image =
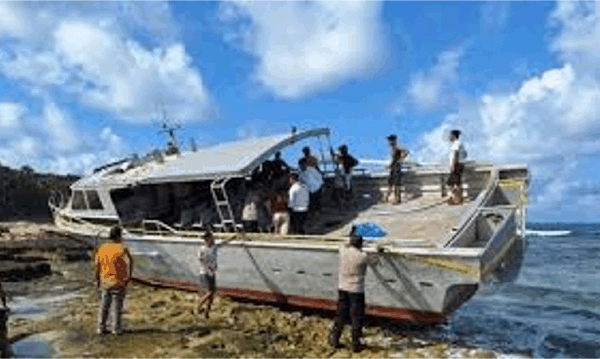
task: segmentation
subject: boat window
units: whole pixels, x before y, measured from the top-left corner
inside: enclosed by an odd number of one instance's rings
[[[97,191],[91,190],[87,190],[86,193],[87,201],[91,210],[102,210],[104,209],[101,201]]]
[[[87,208],[83,193],[82,191],[74,191],[72,203],[72,209],[75,210],[86,210]]]

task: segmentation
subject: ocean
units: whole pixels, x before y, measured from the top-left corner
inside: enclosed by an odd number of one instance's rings
[[[455,313],[447,325],[432,330],[430,334],[433,338],[458,341],[508,354],[517,354],[542,358],[600,358],[600,224],[528,224],[525,258],[519,275],[513,283],[484,286],[475,296]]]

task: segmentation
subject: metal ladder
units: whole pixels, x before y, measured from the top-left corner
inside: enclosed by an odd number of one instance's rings
[[[221,178],[214,180],[211,184],[211,192],[217,208],[217,211],[221,220],[220,224],[215,225],[215,227],[225,231],[229,227],[235,230],[241,229],[242,225],[240,224],[236,224],[232,209],[226,191],[225,187],[227,182],[228,182],[229,178]]]

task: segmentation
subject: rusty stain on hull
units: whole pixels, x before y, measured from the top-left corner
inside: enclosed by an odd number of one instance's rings
[[[337,307],[337,301],[321,298],[290,295],[286,295],[279,293],[240,288],[224,288],[222,287],[217,290],[220,295],[233,298],[248,299],[269,303],[284,304],[293,306],[311,308],[329,311],[335,311]],[[365,311],[368,316],[385,318],[397,321],[409,322],[427,324],[435,324],[442,323],[446,320],[446,316],[440,313],[420,311],[416,310],[378,306],[372,306],[368,305]],[[182,290],[192,292],[197,292],[202,289],[199,284],[187,281],[169,280],[158,280],[143,276],[137,276],[133,280],[141,284],[162,288],[169,288]]]

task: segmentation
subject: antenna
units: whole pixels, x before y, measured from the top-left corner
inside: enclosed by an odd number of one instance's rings
[[[192,152],[196,152],[197,150],[197,145],[195,139],[192,137],[190,140],[190,144],[191,150]]]
[[[161,105],[160,112],[162,116],[160,123],[161,129],[158,133],[166,133],[169,139],[167,147],[166,155],[179,154],[179,145],[177,139],[175,135],[175,131],[181,129],[182,125],[179,121],[169,120],[167,117],[166,111],[162,102],[159,104]]]

